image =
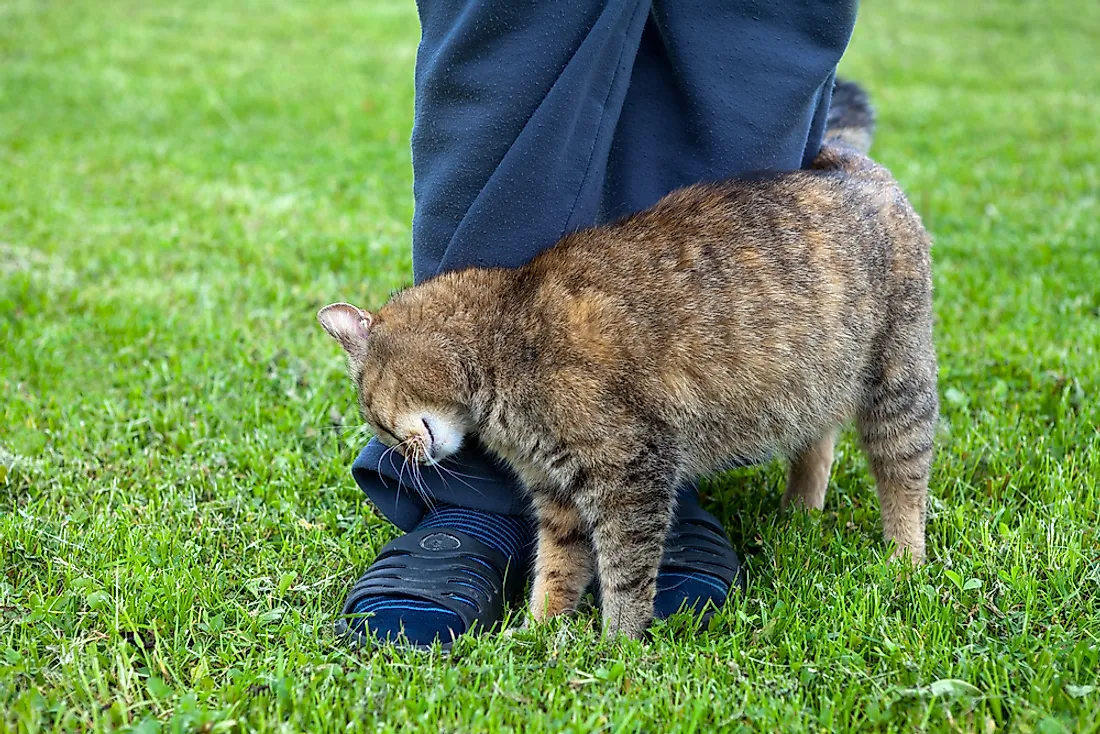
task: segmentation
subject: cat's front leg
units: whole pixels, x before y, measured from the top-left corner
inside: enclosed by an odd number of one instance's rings
[[[538,540],[534,581],[532,587],[530,609],[535,622],[541,622],[553,616],[575,610],[580,599],[592,578],[594,569],[591,540],[576,506],[536,492],[533,499],[538,525]]]
[[[612,636],[622,634],[636,639],[641,637],[653,619],[657,577],[674,510],[675,482],[667,471],[638,471],[639,467],[633,467],[622,475],[593,478],[586,494],[585,513],[592,526],[601,598],[601,608],[605,634]]]

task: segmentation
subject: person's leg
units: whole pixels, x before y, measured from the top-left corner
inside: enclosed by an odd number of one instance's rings
[[[555,4],[480,0],[456,6],[421,0],[423,37],[417,64],[417,108],[413,139],[416,209],[414,217],[414,273],[418,282],[443,270],[475,265],[512,266],[524,263],[568,231],[648,206],[669,190],[693,182],[760,168],[797,168],[816,145],[827,108],[830,77],[850,33],[853,3],[800,4],[782,12],[747,4],[743,13],[696,3],[662,4],[649,17],[649,1],[571,4],[566,14]],[[658,613],[662,617],[681,605],[723,600],[737,572],[736,557],[714,519],[699,509],[693,488],[686,488],[659,586]],[[452,504],[475,509],[483,536],[492,537],[524,506],[515,482],[476,450],[463,453],[460,474],[431,481],[431,492],[445,513]],[[406,531],[437,520],[416,494],[400,487],[400,471],[388,466],[373,441],[356,463],[355,480],[384,514]],[[400,595],[365,596],[358,612],[384,596],[386,604],[369,624],[382,637],[421,619],[422,609],[402,609]],[[461,628],[455,616],[438,628],[441,636]],[[821,22],[843,30],[824,38],[818,30]],[[833,60],[819,72],[821,46]],[[776,86],[765,84],[776,73]]]
[[[611,143],[649,6],[649,0],[575,0],[569,3],[491,0],[457,3],[420,0],[423,35],[416,67],[416,111],[412,139],[415,209],[413,225],[414,276],[418,282],[442,271],[474,266],[514,267],[525,263],[569,231],[591,225],[595,221]]]
[[[740,0],[724,3],[711,0],[655,0],[638,52],[610,154],[601,216],[610,220],[648,207],[672,190],[703,181],[722,180],[749,172],[794,170],[808,166],[820,148],[836,66],[846,48],[854,26],[858,0],[795,0],[779,3],[768,0]]]
[[[588,0],[567,4],[481,0],[459,3],[419,0],[422,37],[416,64],[416,91],[412,151],[414,174],[413,264],[416,283],[442,272],[469,266],[517,266],[528,261],[568,231],[595,223],[605,177],[608,155],[650,0]],[[462,476],[427,476],[436,501],[514,515],[526,507],[511,477],[472,445],[456,459]],[[405,530],[413,526],[424,512],[424,503],[409,488],[381,480],[396,470],[383,457],[386,448],[374,440],[357,462],[355,476],[380,511]],[[475,492],[461,482],[460,477],[478,485]]]
[[[413,226],[414,279],[419,282],[442,271],[470,266],[516,266],[529,260],[568,231],[594,223],[598,211],[610,146],[650,0],[585,0],[568,4],[477,0],[460,3],[419,0],[422,35],[416,66],[416,107],[412,142],[415,206]],[[514,478],[473,444],[437,472],[423,471],[433,506],[401,481],[401,467],[379,442],[373,439],[357,459],[352,474],[378,510],[410,535],[396,541],[408,564],[430,564],[439,558],[422,542],[444,530],[463,548],[478,548],[495,561],[478,573],[499,584],[498,566],[505,562],[514,570],[526,565],[534,536],[530,521],[522,517],[527,503]],[[401,630],[410,641],[424,643],[438,636],[445,641],[466,628],[460,609],[435,590],[406,585],[385,551],[352,591],[344,611],[367,616],[352,620],[352,632],[367,630],[376,638],[395,637]],[[443,548],[454,564],[468,561]]]

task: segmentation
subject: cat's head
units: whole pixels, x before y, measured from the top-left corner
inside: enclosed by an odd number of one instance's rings
[[[407,458],[425,464],[434,464],[457,452],[473,423],[467,408],[469,385],[457,347],[441,330],[428,328],[408,309],[387,305],[375,315],[346,303],[336,303],[322,308],[317,317],[326,331],[339,342],[347,354],[350,375],[356,387],[360,411],[380,441],[394,448]]]

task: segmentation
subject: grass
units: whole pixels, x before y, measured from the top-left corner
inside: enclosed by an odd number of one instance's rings
[[[515,635],[461,642],[452,656],[345,651],[330,630],[348,586],[395,531],[369,510],[347,471],[361,440],[339,353],[313,321],[317,306],[340,298],[375,306],[409,277],[411,74],[418,28],[412,1],[328,2],[52,3],[3,0],[0,14],[0,729],[43,731],[423,730],[428,731],[834,730],[1097,731],[1100,726],[1100,285],[1100,64],[1100,3],[866,0],[844,70],[870,87],[881,112],[876,155],[897,173],[935,235],[938,334],[945,410],[929,531],[931,564],[902,577],[885,565],[873,489],[850,435],[842,443],[825,514],[812,518],[777,514],[782,467],[744,469],[708,483],[709,501],[746,555],[751,584],[702,634],[691,636],[683,619],[659,625],[650,645],[601,641],[591,615]]]

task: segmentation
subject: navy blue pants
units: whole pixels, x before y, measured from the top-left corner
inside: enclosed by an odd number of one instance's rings
[[[725,179],[750,171],[799,169],[809,164],[820,146],[835,70],[853,29],[858,0],[732,0],[713,2],[692,0],[418,0],[422,33],[415,73],[413,265],[417,283],[443,271],[472,266],[519,266],[569,232],[647,208],[673,189],[701,181]],[[473,446],[456,456],[452,474],[430,483],[437,500],[508,515],[524,511],[525,501],[509,474]],[[420,498],[397,481],[400,471],[373,440],[353,464],[354,477],[378,509],[402,529],[414,527],[426,510]]]

